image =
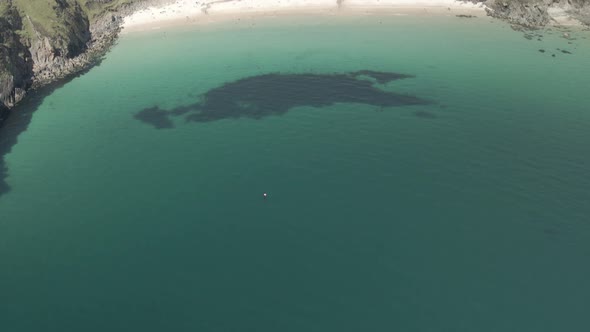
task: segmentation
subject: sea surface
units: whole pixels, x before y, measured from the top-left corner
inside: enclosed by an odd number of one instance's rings
[[[38,92],[20,106],[0,130],[1,171],[0,214],[0,330],[5,332],[232,331],[282,332],[295,331],[479,331],[590,331],[590,32],[572,30],[570,41],[558,29],[537,31],[528,36],[490,18],[424,17],[381,15],[260,17],[207,25],[169,28],[125,34],[100,65],[71,81]]]

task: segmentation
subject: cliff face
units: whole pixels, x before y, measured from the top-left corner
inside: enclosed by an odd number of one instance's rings
[[[58,78],[63,74],[72,71],[74,66],[72,59],[81,54],[87,49],[86,45],[90,38],[89,22],[87,17],[78,3],[71,0],[56,0],[55,5],[52,6],[57,20],[57,24],[54,28],[53,33],[49,33],[29,16],[26,16],[31,29],[33,33],[30,41],[31,45],[30,50],[34,66],[33,66],[35,81],[39,83],[47,82]]]
[[[590,26],[590,0],[485,0],[483,1],[470,1],[473,2],[480,2],[486,5],[488,15],[505,20],[516,25],[529,28],[537,28],[545,26],[549,24],[562,24],[564,20],[573,19]]]
[[[52,13],[51,17],[54,23],[47,28],[47,24],[40,23],[25,12],[26,20],[24,24],[28,23],[31,57],[33,61],[33,86],[40,86],[64,77],[81,70],[94,61],[111,45],[119,31],[119,27],[122,17],[108,13],[116,10],[121,6],[138,0],[49,0],[54,2],[51,6]],[[36,2],[41,0],[31,0]]]
[[[20,37],[16,32],[22,29],[22,21],[17,11],[12,7],[5,7],[3,13],[0,17],[0,118],[2,118],[2,113],[5,113],[7,108],[14,106],[24,96],[25,92],[31,84],[32,72],[32,65],[31,56],[27,46],[23,44]]]
[[[121,16],[116,14],[120,9],[146,0],[0,0],[0,121],[8,108],[12,107],[23,98],[27,89],[41,86],[79,71],[85,68],[101,57],[114,41],[120,29]]]

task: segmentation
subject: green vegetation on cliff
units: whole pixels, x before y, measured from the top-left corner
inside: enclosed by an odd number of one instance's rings
[[[84,5],[82,6],[85,11],[90,19],[93,20],[101,16],[107,12],[115,12],[123,5],[129,4],[129,3],[141,1],[142,0],[112,0],[108,1],[92,0],[79,0],[77,1]]]
[[[30,72],[32,72],[32,65],[28,48],[24,45],[21,37],[18,33],[22,28],[22,22],[17,10],[8,3],[2,2],[0,5],[0,114],[3,108],[12,106],[21,99],[30,83]]]
[[[97,38],[102,48],[107,47],[118,29],[118,24],[110,22],[102,25],[102,29],[91,33],[93,25],[110,13],[115,13],[123,6],[146,0],[0,0],[0,106],[12,106],[21,99],[25,92],[33,83],[42,84],[75,72],[91,61],[88,57],[76,61],[72,60],[79,55],[84,55],[90,42]]]
[[[116,11],[121,5],[139,1],[137,0],[12,0],[13,4],[18,10],[22,16],[27,18],[25,22],[26,32],[26,37],[33,37],[32,33],[36,31],[48,36],[63,36],[65,30],[68,26],[75,25],[77,20],[93,21],[108,11]]]

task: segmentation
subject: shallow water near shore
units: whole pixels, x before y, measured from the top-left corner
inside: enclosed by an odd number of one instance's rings
[[[576,33],[570,43],[554,30],[533,41],[488,18],[462,19],[454,17],[367,16],[271,18],[126,34],[99,66],[13,115],[0,134],[2,142],[33,112],[29,123],[5,157],[7,191],[0,193],[0,326],[6,331],[586,331],[589,327],[590,191],[590,119],[588,86],[590,50],[587,33]],[[227,115],[191,122],[189,115],[222,104],[223,91],[237,110],[255,106],[265,111],[246,117]],[[367,80],[384,93],[416,97],[423,103],[394,104],[363,99]],[[319,97],[303,88],[302,76],[307,79],[340,79],[344,88],[325,91],[333,95]],[[381,84],[367,75],[345,76],[362,71],[409,75]],[[282,102],[272,100],[278,85],[297,86],[300,94],[280,95]],[[164,117],[138,117],[145,109],[159,110]],[[247,82],[248,93],[237,96],[233,86]],[[289,106],[283,113],[263,106],[267,104]],[[350,103],[351,93],[362,103]]]

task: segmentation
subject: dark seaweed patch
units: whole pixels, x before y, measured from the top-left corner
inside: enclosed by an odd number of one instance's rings
[[[136,114],[135,118],[143,122],[150,124],[159,129],[172,128],[173,124],[171,117],[184,115],[186,121],[195,122],[207,122],[225,119],[247,118],[260,119],[267,116],[284,114],[293,108],[301,106],[322,107],[340,103],[355,103],[386,107],[426,104],[431,102],[414,96],[381,90],[376,84],[385,84],[396,80],[414,77],[410,75],[388,72],[382,72],[367,70],[356,71],[356,72],[337,74],[283,74],[277,73],[254,76],[227,83],[208,91],[201,97],[199,102],[167,110],[162,109],[157,106],[146,108]]]
[[[368,70],[361,70],[359,71],[353,72],[348,75],[350,75],[358,78],[360,76],[366,76],[376,81],[380,84],[385,84],[396,80],[408,78],[412,78],[415,76],[411,75],[403,74],[391,72],[383,72]]]
[[[134,115],[135,118],[143,122],[152,124],[158,129],[170,128],[174,127],[173,123],[168,116],[168,112],[163,110],[156,106],[156,107],[147,108],[140,112]]]

